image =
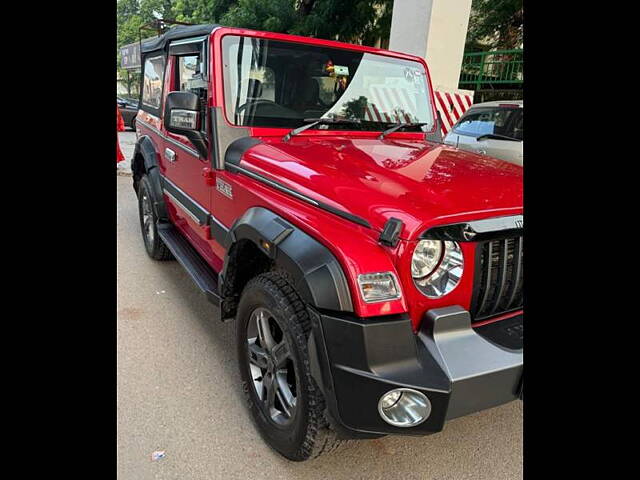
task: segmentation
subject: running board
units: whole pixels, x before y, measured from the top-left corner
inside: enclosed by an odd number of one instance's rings
[[[178,261],[185,269],[189,275],[198,287],[206,296],[208,300],[216,306],[220,308],[221,300],[218,291],[217,273],[208,265],[199,253],[195,250],[184,236],[172,225],[168,223],[159,223],[157,227],[158,234],[164,243]]]

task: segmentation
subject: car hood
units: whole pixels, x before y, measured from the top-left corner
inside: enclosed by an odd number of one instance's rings
[[[406,225],[400,237],[410,240],[432,225],[522,212],[522,167],[499,160],[463,151],[441,144],[421,140],[362,138],[339,136],[309,136],[292,137],[288,142],[283,142],[281,137],[262,137],[261,142],[248,150],[242,158],[242,165],[303,194],[366,220],[377,230],[381,230],[390,217],[400,218]]]

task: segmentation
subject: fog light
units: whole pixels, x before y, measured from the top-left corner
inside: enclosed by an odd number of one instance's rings
[[[378,406],[378,410],[382,418],[388,423],[394,426],[401,427],[412,427],[418,425],[426,420],[429,416],[431,412],[431,404],[428,398],[423,394],[415,390],[404,388],[398,388],[388,392],[381,397]]]

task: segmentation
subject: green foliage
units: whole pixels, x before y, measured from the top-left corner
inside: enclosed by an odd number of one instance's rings
[[[222,16],[236,3],[236,0],[175,0],[172,9],[172,19],[183,22],[196,24],[205,23],[219,23]]]
[[[380,38],[386,43],[390,33],[393,0],[118,0],[117,7],[118,47],[138,40],[138,27],[153,20],[155,11],[161,18],[196,24],[203,23],[219,23],[224,25],[302,35],[372,45]]]
[[[290,0],[271,0],[267,2],[263,0],[238,0],[236,4],[230,8],[227,12],[220,20],[223,25],[278,32],[281,33],[292,33],[298,19],[297,13],[294,7],[294,2]]]
[[[466,42],[466,51],[478,51],[494,49],[508,49],[519,48],[523,41],[523,0],[473,0]]]
[[[286,33],[372,45],[379,39],[388,42],[390,31],[393,0],[117,0],[117,48],[140,40],[140,27],[158,18],[196,24],[207,23],[219,23],[223,25]],[[120,68],[120,53],[116,57],[119,78],[123,80],[130,92],[136,89],[140,78],[139,73],[126,71]],[[153,31],[143,29],[142,38],[153,36]],[[352,106],[357,109],[362,107],[357,101]]]
[[[120,47],[140,40],[140,27],[146,23],[150,22],[156,18],[156,15],[162,18],[170,18],[173,0],[118,0],[117,5],[117,44],[118,52],[116,56],[118,76],[125,84],[129,94],[135,93],[140,80],[140,75],[136,72],[128,72],[120,67],[121,58],[119,52]],[[150,36],[151,32],[143,32],[143,38]]]
[[[393,0],[315,0],[312,4],[308,14],[298,10],[299,18],[291,33],[295,33],[300,35],[373,45],[378,38],[388,39],[390,31]]]

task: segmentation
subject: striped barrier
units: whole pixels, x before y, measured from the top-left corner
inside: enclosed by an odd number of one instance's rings
[[[398,122],[412,122],[411,116],[405,112],[415,111],[415,103],[410,94],[406,89],[395,87],[391,88],[384,85],[371,85],[369,89],[370,100],[365,106],[365,118],[370,121],[391,123]],[[469,94],[443,91],[434,91],[436,107],[440,113],[442,121],[441,128],[444,136],[456,122],[473,103],[473,91]]]
[[[440,114],[442,121],[441,127],[443,135],[446,135],[451,128],[459,119],[464,113],[473,103],[473,92],[470,94],[465,94],[453,92],[439,91],[434,91],[436,107]]]
[[[383,85],[371,85],[369,88],[370,102],[365,105],[365,117],[368,121],[393,123],[396,122],[412,122],[411,117],[405,112],[410,112],[415,111],[415,103],[406,89],[395,87],[390,87]]]

